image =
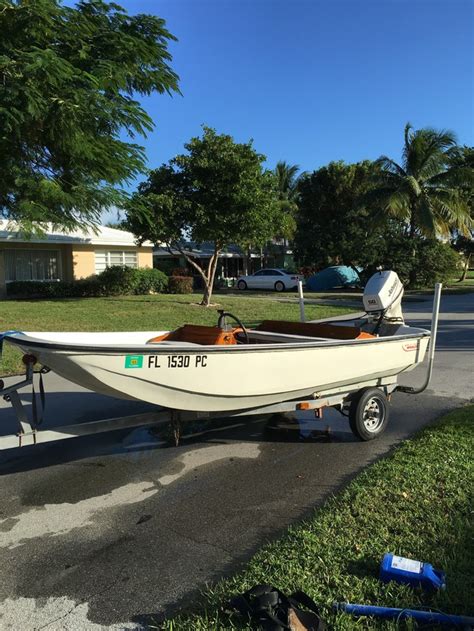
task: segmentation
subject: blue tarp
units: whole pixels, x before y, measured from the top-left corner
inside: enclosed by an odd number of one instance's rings
[[[353,268],[345,266],[331,266],[333,267],[328,267],[312,276],[306,281],[306,289],[312,291],[323,291],[339,287],[352,286],[360,283],[359,275],[357,273]]]

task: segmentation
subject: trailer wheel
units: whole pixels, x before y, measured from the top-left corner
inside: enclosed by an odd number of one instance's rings
[[[382,434],[386,429],[389,417],[389,407],[387,398],[383,391],[378,388],[372,387],[361,389],[352,400],[349,409],[349,423],[352,431],[356,437],[363,441],[373,440]]]

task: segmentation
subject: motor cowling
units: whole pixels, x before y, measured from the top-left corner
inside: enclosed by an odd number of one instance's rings
[[[384,319],[388,321],[392,321],[403,322],[403,315],[401,307],[401,303],[404,292],[404,287],[397,274],[393,271],[388,270],[378,272],[369,279],[364,290],[363,299],[364,308],[368,314],[378,314],[383,315]]]

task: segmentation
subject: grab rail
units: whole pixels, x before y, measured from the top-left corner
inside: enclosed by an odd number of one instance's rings
[[[410,394],[418,394],[424,391],[429,385],[432,375],[435,349],[437,334],[442,283],[436,283],[433,304],[432,316],[431,333],[429,345],[428,365],[427,374],[424,382],[420,387],[404,386],[400,386],[396,389],[402,392]]]

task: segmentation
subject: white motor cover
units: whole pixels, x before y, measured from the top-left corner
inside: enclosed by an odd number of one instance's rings
[[[364,307],[367,313],[380,312],[385,312],[386,318],[392,318],[403,319],[401,308],[401,302],[404,291],[403,286],[397,274],[393,271],[380,271],[373,275],[369,280],[366,285],[363,296],[363,301]]]

